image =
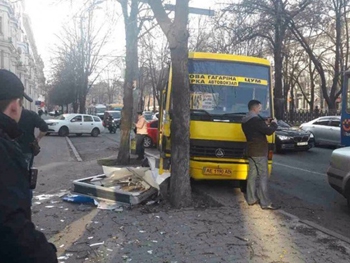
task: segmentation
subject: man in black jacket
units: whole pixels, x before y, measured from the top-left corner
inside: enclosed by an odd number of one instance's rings
[[[14,74],[6,70],[0,69],[0,154],[1,158],[0,165],[0,261],[8,263],[57,263],[56,250],[54,246],[48,242],[43,233],[36,230],[34,225],[30,219],[31,210],[30,206],[29,175],[26,162],[19,146],[15,139],[22,135],[17,124],[21,116],[23,97],[30,101],[33,101],[24,92],[24,86],[18,77]]]
[[[249,171],[247,181],[247,201],[249,205],[254,205],[260,203],[262,209],[277,210],[279,207],[273,205],[269,197],[267,184],[268,182],[268,142],[266,136],[271,135],[277,130],[277,123],[275,119],[271,120],[268,124],[266,120],[259,115],[261,108],[261,102],[256,100],[251,100],[248,104],[249,113],[242,119],[242,128],[247,140],[247,153],[249,160]],[[259,182],[259,186],[257,188],[257,181]]]
[[[39,148],[39,142],[46,134],[48,130],[48,126],[44,120],[36,113],[33,111],[28,110],[23,108],[20,120],[18,124],[20,129],[23,133],[21,137],[17,140],[25,156],[29,168],[31,168],[33,164],[34,156],[34,149],[35,145]],[[35,128],[39,128],[39,133],[37,137],[35,137]]]

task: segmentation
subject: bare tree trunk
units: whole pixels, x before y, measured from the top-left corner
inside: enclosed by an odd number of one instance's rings
[[[128,13],[128,0],[119,0],[122,7],[125,25],[126,39],[126,66],[125,75],[124,90],[123,105],[121,121],[121,128],[120,143],[117,161],[119,164],[126,165],[130,162],[130,132],[132,127],[133,105],[133,82],[137,79],[138,63],[138,28],[137,24],[138,6],[138,0],[131,0],[131,5],[130,16]]]
[[[189,0],[176,1],[175,16],[174,22],[171,22],[164,9],[161,0],[150,0],[149,3],[154,13],[157,20],[168,40],[171,52],[172,68],[172,85],[173,89],[172,93],[173,107],[171,127],[171,164],[170,191],[170,200],[172,205],[177,208],[189,206],[191,202],[191,190],[189,170],[189,153],[190,141],[189,137],[190,109],[190,95],[188,75],[188,32],[187,28],[189,8]]]
[[[190,97],[188,77],[188,67],[187,63],[188,59],[188,50],[182,44],[182,47],[176,48],[171,50],[172,66],[173,74],[172,78],[173,94],[173,104],[176,105],[173,110],[171,128],[171,155],[172,171],[172,175],[170,181],[170,196],[172,204],[176,207],[180,207],[188,205],[188,204],[191,199],[191,194],[189,170],[189,148],[190,142],[189,125],[190,119],[189,115],[190,101]]]
[[[274,29],[275,37],[274,44],[275,42],[274,51],[275,75],[274,99],[275,114],[277,119],[283,119],[284,106],[283,85],[283,56],[282,52],[283,46],[283,42],[285,38],[285,33],[286,29],[284,19],[282,19],[283,14],[282,13],[282,2],[276,0],[275,4],[276,4],[275,8],[277,15],[275,22]]]

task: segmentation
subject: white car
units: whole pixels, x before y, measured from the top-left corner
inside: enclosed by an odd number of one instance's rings
[[[315,146],[322,144],[326,145],[330,145],[339,146],[340,144],[340,134],[341,136],[340,127],[340,116],[326,116],[324,117],[320,117],[309,122],[301,124],[300,128],[303,130],[308,131],[313,134],[315,142]]]
[[[350,210],[350,147],[343,147],[345,148],[340,148],[333,151],[331,157],[330,164],[327,173],[328,177],[328,181],[331,187],[333,188],[341,194],[347,199],[348,206]]]
[[[105,129],[102,124],[102,120],[99,117],[85,114],[64,114],[56,118],[46,120],[49,129],[47,133],[58,133],[59,136],[67,136],[70,134],[75,134],[80,137],[82,134],[91,134],[91,136],[96,137]]]

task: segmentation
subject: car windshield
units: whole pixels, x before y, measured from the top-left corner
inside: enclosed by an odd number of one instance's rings
[[[109,113],[113,118],[114,119],[119,119],[121,115],[120,112],[109,112]]]
[[[96,108],[96,113],[104,113],[106,109],[107,108]]]
[[[152,120],[153,118],[152,114],[144,114],[145,119],[148,121]]]
[[[280,121],[279,119],[277,123],[279,128],[290,128],[291,126],[285,122],[281,120]]]
[[[61,115],[53,117],[53,119],[61,120],[65,120],[65,116],[64,115]]]
[[[250,65],[242,63],[210,62],[206,61],[204,62],[191,60],[189,63],[191,102],[190,100],[191,110],[203,115],[204,111],[209,116],[217,115],[226,116],[233,116],[236,114],[243,115],[248,112],[248,102],[253,99],[259,100],[262,105],[261,116],[266,117],[271,116],[271,112],[269,100],[269,68],[265,66],[255,65]]]

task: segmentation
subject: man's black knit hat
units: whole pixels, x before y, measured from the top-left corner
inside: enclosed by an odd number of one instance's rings
[[[7,100],[25,97],[28,101],[33,102],[33,99],[28,96],[24,91],[24,87],[20,79],[13,73],[9,71],[4,69],[0,69],[0,101],[3,100]]]

